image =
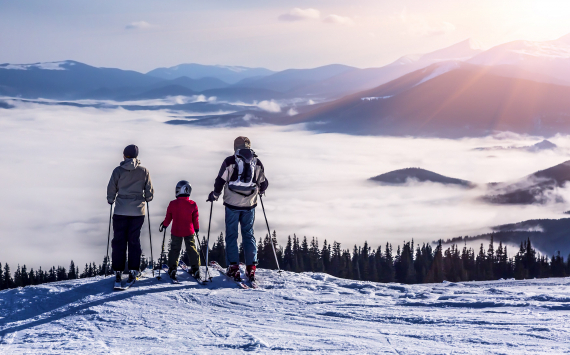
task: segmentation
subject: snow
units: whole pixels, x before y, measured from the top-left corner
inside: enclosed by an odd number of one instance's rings
[[[57,62],[48,62],[29,64],[6,64],[0,65],[0,69],[17,70],[27,70],[31,68],[46,70],[68,70],[61,65],[74,65],[74,62],[64,61],[59,61]]]
[[[444,63],[436,68],[428,75],[415,85],[416,86],[428,81],[436,77],[446,73],[452,70],[456,69],[460,66],[458,62],[452,61],[453,62],[448,62]]]
[[[295,273],[259,270],[263,290],[241,290],[214,270],[214,282],[205,287],[197,285],[187,274],[180,274],[181,284],[170,284],[166,276],[161,282],[153,278],[142,279],[127,291],[112,292],[112,278],[101,277],[61,282],[4,291],[0,292],[0,348],[3,353],[18,354],[28,353],[41,354],[69,353],[82,354],[112,353],[161,354],[189,351],[194,354],[257,352],[261,353],[324,352],[355,354],[370,353],[406,354],[429,353],[561,353],[570,351],[570,295],[570,277],[535,280],[474,282],[412,285],[371,283],[340,279],[319,273]]]

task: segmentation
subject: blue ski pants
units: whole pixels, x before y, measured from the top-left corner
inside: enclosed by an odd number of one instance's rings
[[[242,240],[246,265],[250,265],[257,264],[257,247],[253,229],[255,217],[255,209],[247,210],[236,210],[226,206],[225,211],[225,216],[226,234],[225,238],[226,248],[226,265],[239,264],[238,231],[238,224],[241,225]]]

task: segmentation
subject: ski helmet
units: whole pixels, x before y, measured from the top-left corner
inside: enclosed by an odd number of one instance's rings
[[[177,183],[176,187],[175,192],[176,197],[183,196],[187,196],[189,197],[192,191],[192,188],[189,182],[185,180],[182,180]]]

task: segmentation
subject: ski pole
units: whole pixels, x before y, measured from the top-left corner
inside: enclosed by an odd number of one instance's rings
[[[263,196],[259,195],[266,223],[268,229],[269,237],[270,238],[273,251],[274,254],[277,267],[279,273],[281,273],[282,270],[280,268],[273,240],[268,222],[265,211],[263,203],[262,197]]]
[[[209,277],[209,271],[208,267],[209,259],[208,260],[209,254],[209,240],[211,223],[213,206],[213,201],[211,201],[211,205],[209,221],[207,238],[206,249],[206,277],[208,280],[208,277],[211,282],[212,278],[213,277]]]
[[[154,278],[154,264],[153,259],[152,244],[151,229],[150,216],[149,203],[148,201],[146,202],[147,206],[148,221],[149,231],[150,245],[151,255],[151,260],[152,272]]]
[[[202,247],[200,243],[199,237],[197,233],[195,235],[195,240],[196,246],[200,251],[201,260],[207,260],[204,257],[204,255]],[[206,274],[206,280],[208,277],[208,270]]]
[[[164,251],[165,238],[166,234],[167,226],[165,229],[163,226],[164,230],[163,239],[162,244],[161,253],[159,261],[159,263],[161,263],[163,259]],[[159,281],[161,278],[160,274],[161,274],[162,265],[159,265],[159,274],[157,278]],[[161,225],[162,227],[162,224]],[[154,266],[153,267],[154,269]]]
[[[111,224],[112,218],[112,214],[113,204],[111,204],[110,207],[110,214],[108,232],[108,237],[107,252],[105,262],[106,260],[105,269],[105,276],[106,278],[108,274],[109,258],[109,252],[110,236]]]

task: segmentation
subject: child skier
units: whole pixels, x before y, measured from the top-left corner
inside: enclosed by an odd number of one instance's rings
[[[177,183],[175,191],[176,199],[170,202],[166,212],[166,216],[160,227],[161,231],[168,227],[172,220],[173,222],[171,233],[171,247],[168,256],[169,277],[176,282],[176,272],[183,241],[185,244],[191,267],[191,273],[195,278],[200,279],[200,273],[199,269],[200,261],[199,255],[195,243],[194,238],[199,231],[199,216],[197,204],[189,198],[192,190],[191,186],[187,181],[183,180]]]

